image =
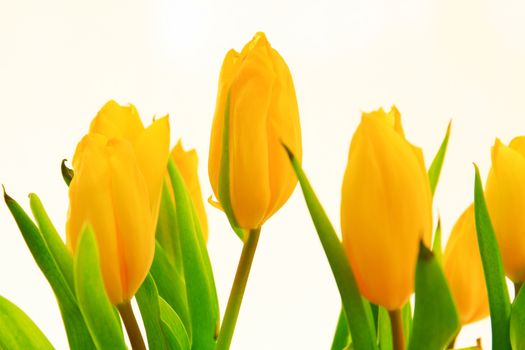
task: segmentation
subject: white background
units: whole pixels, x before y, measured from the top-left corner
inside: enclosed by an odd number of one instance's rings
[[[204,196],[212,195],[207,176],[207,153],[220,65],[228,48],[241,49],[257,30],[265,31],[270,41],[288,63],[294,77],[301,116],[304,147],[304,167],[335,226],[339,228],[340,189],[349,143],[362,112],[395,103],[402,113],[407,138],[423,148],[428,165],[440,143],[449,120],[453,120],[452,135],[435,202],[435,213],[441,213],[446,238],[455,220],[473,198],[473,161],[479,164],[484,177],[490,165],[490,147],[497,135],[505,142],[525,132],[523,105],[525,77],[525,8],[522,1],[483,1],[469,0],[401,1],[359,0],[335,2],[285,1],[250,2],[246,1],[19,1],[0,0],[0,183],[5,184],[8,192],[28,209],[27,193],[37,192],[63,234],[67,208],[67,191],[58,169],[62,158],[71,158],[77,142],[87,130],[91,119],[108,99],[135,103],[146,125],[154,115],[170,114],[172,145],[182,136],[185,146],[196,148],[200,156],[200,173]],[[339,309],[339,297],[332,275],[308,214],[300,191],[296,191],[284,208],[264,226],[231,349],[329,349]],[[68,346],[52,291],[36,266],[6,207],[0,204],[0,293],[23,308],[60,350]],[[223,312],[242,246],[222,213],[207,205],[210,228],[209,248]],[[470,345],[481,335],[487,348],[490,343],[490,323],[485,321],[464,330],[457,344]]]

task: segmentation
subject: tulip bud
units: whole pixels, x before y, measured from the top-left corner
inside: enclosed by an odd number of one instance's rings
[[[297,180],[281,142],[287,145],[300,161],[302,155],[299,116],[294,86],[288,66],[276,50],[271,47],[263,33],[257,33],[252,41],[248,43],[239,54],[231,49],[225,57],[220,76],[217,103],[212,127],[209,160],[209,177],[215,195],[219,200],[219,179],[223,141],[224,116],[228,98],[230,98],[229,121],[229,191],[233,214],[239,227],[246,229],[257,229],[284,204],[294,190]]]
[[[398,309],[406,302],[413,291],[415,270],[420,240],[428,247],[431,241],[432,211],[430,187],[421,150],[410,144],[405,138],[398,110],[394,106],[388,114],[381,109],[370,113],[363,113],[362,120],[352,139],[342,188],[341,221],[344,247],[361,292],[367,299],[390,310]]]
[[[90,222],[96,235],[104,284],[110,301],[114,304],[119,304],[130,300],[140,286],[149,271],[153,258],[155,242],[155,229],[160,201],[161,187],[165,172],[169,153],[169,125],[167,116],[155,121],[145,130],[134,106],[121,106],[111,100],[101,110],[92,122],[89,133],[78,144],[73,160],[74,176],[69,187],[69,197],[70,201],[66,230],[68,247],[75,253],[79,236],[84,225]]]
[[[489,316],[489,306],[484,274],[478,243],[474,215],[474,206],[470,205],[463,213],[455,224],[450,235],[443,257],[443,265],[445,274],[455,301],[460,318],[461,324],[464,325],[477,321]]]
[[[201,228],[205,241],[208,239],[208,225],[206,213],[204,206],[200,184],[198,174],[198,157],[196,152],[194,149],[187,151],[184,150],[180,140],[172,151],[171,156],[183,179],[193,203],[194,207],[196,211]],[[168,176],[166,176],[168,183],[172,184]],[[172,197],[173,194],[171,186],[169,186]]]
[[[486,202],[499,246],[506,275],[514,282],[517,283],[525,281],[525,218],[523,214],[525,210],[525,135],[512,140],[508,147],[503,144],[497,139],[492,149],[492,167],[489,173],[486,185]]]

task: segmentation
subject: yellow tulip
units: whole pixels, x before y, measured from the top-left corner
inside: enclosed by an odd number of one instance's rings
[[[446,246],[443,258],[443,265],[445,274],[449,283],[450,288],[455,300],[461,323],[464,325],[477,321],[489,316],[489,309],[488,298],[483,269],[478,244],[474,215],[474,208],[471,204],[463,213],[454,226]]]
[[[198,175],[198,157],[196,152],[194,149],[187,151],[184,150],[180,140],[172,151],[171,156],[175,164],[180,172],[188,191],[194,205],[205,241],[208,239],[208,224]],[[172,184],[171,183],[168,175],[167,178],[168,184]],[[172,197],[173,193],[170,185],[169,186]]]
[[[300,161],[302,155],[300,123],[295,91],[291,75],[287,65],[278,52],[271,47],[263,33],[257,33],[241,52],[229,51],[224,60],[220,76],[217,103],[212,127],[209,157],[209,177],[215,196],[220,200],[218,192],[225,107],[230,94],[229,132],[229,188],[232,210],[238,225],[245,229],[257,229],[284,204],[294,190],[297,180],[281,142],[285,143]]]
[[[361,122],[352,139],[342,188],[341,221],[344,246],[361,292],[367,299],[390,310],[399,309],[408,299],[414,288],[414,277],[419,245],[421,239],[429,247],[431,239],[432,214],[430,185],[425,168],[421,150],[411,145],[405,138],[398,110],[394,106],[388,114],[381,110],[363,114]]]
[[[73,160],[74,175],[69,188],[69,209],[66,227],[68,247],[74,252],[83,226],[87,223],[92,225],[97,239],[102,273],[108,297],[113,304],[120,304],[131,299],[147,275],[153,259],[155,240],[155,229],[160,201],[161,187],[165,172],[169,153],[169,125],[167,116],[155,121],[145,130],[134,106],[121,106],[111,100],[100,111],[91,124],[90,131],[78,144]]]
[[[514,138],[507,147],[497,139],[492,149],[492,167],[489,173],[486,186],[486,199],[489,212],[495,231],[502,257],[505,273],[513,282],[518,283],[525,281],[525,218],[523,214],[525,210],[525,136]]]

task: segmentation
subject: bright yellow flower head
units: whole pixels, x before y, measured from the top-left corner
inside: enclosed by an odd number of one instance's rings
[[[389,114],[382,110],[363,114],[361,122],[352,139],[342,188],[341,221],[344,246],[361,292],[367,299],[390,310],[398,309],[406,302],[413,291],[415,270],[420,240],[430,246],[432,221],[431,192],[421,150],[413,146],[405,139],[398,110],[393,106]]]
[[[293,191],[297,180],[281,142],[286,144],[300,161],[302,154],[299,115],[294,86],[290,72],[285,62],[275,49],[271,47],[263,33],[257,33],[241,52],[229,51],[224,60],[220,76],[217,103],[212,129],[209,159],[209,177],[215,196],[220,199],[218,193],[224,119],[224,114],[228,93],[231,97],[229,128],[229,163],[230,171],[229,186],[232,208],[236,221],[242,229],[257,229],[285,203]]]
[[[449,239],[443,257],[443,263],[444,271],[454,298],[461,322],[464,325],[477,321],[489,316],[489,309],[488,298],[481,258],[479,250],[474,215],[474,206],[470,205],[463,213],[454,226]]]
[[[73,160],[74,176],[69,188],[70,203],[66,227],[68,247],[74,252],[83,226],[87,223],[91,224],[96,235],[101,263],[101,268],[107,293],[111,302],[117,304],[130,300],[140,286],[147,274],[153,259],[155,240],[155,229],[160,201],[161,187],[166,168],[169,152],[169,125],[167,116],[155,121],[145,130],[134,106],[121,106],[111,100],[100,111],[91,124],[90,131],[78,144]]]
[[[198,157],[196,152],[194,149],[187,151],[184,150],[180,139],[179,141],[172,151],[171,156],[174,162],[181,174],[189,193],[196,211],[205,241],[208,239],[208,224],[198,175]],[[168,175],[167,177],[168,183],[171,183]],[[170,191],[173,195],[172,190],[170,185]]]
[[[486,201],[499,245],[506,275],[514,282],[525,282],[525,215],[522,215],[525,211],[525,136],[514,138],[507,147],[497,139],[492,149],[492,167],[489,173],[486,185]]]

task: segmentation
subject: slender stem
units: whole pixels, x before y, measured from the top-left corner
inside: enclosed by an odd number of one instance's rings
[[[238,265],[236,275],[234,280],[225,312],[223,321],[217,342],[216,350],[225,350],[229,349],[233,335],[243,297],[250,271],[260,234],[260,228],[258,229],[249,230],[241,255]]]
[[[395,309],[397,310],[389,311],[391,321],[393,341],[393,350],[405,350],[405,342],[403,330],[403,325],[402,314],[400,309]]]
[[[133,350],[146,350],[145,344],[143,339],[136,319],[132,310],[131,303],[128,301],[116,306],[121,316],[123,321]]]
[[[514,282],[514,286],[515,294],[514,298],[516,298],[523,284],[523,282]]]

